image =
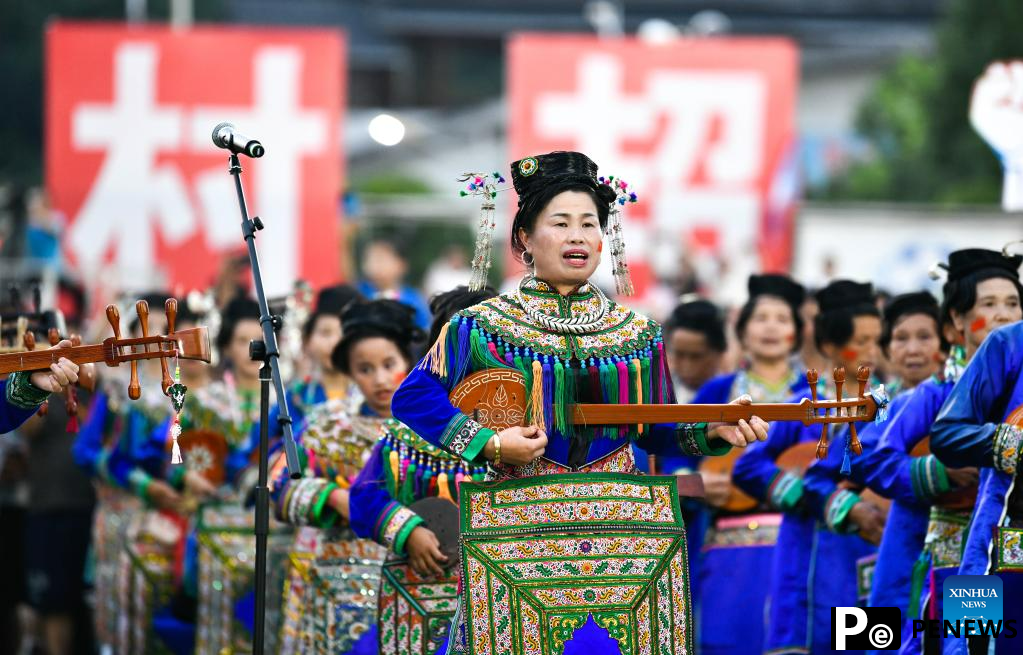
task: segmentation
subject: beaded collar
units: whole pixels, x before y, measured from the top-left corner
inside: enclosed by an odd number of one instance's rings
[[[602,299],[589,282],[566,296],[562,296],[550,284],[535,278],[527,278],[518,291],[501,295],[461,312],[461,320],[469,319],[473,327],[481,329],[488,341],[562,359],[580,359],[623,356],[650,348],[652,342],[660,342],[660,329],[656,322],[608,299]],[[538,313],[567,320],[577,315],[598,316],[602,303],[606,303],[606,312],[582,333],[561,333],[533,318]],[[528,313],[520,302],[525,302],[529,307]]]

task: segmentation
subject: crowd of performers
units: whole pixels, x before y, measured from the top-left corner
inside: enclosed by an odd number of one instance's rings
[[[902,651],[967,654],[967,639],[912,634],[913,618],[941,618],[942,580],[953,573],[1001,575],[1006,618],[1020,617],[1023,596],[1023,493],[1014,484],[1023,433],[1023,332],[1019,256],[974,248],[954,251],[940,267],[945,278],[941,302],[925,290],[880,300],[872,284],[838,279],[813,292],[784,275],[752,275],[747,299],[730,319],[706,300],[682,302],[661,327],[589,284],[624,190],[597,177],[595,163],[579,153],[553,153],[514,162],[511,175],[520,202],[511,233],[513,247],[531,272],[509,293],[463,286],[433,298],[431,333],[424,335],[413,309],[393,299],[368,298],[346,285],[322,289],[301,325],[302,348],[286,398],[304,471],[293,478],[281,453],[276,407],[271,413],[270,653],[694,652],[710,655],[830,652],[832,606],[898,606],[903,618]],[[248,343],[261,337],[257,304],[238,296],[220,309],[216,342],[220,367],[181,361],[179,375],[188,397],[179,413],[154,383],[137,403],[127,400],[125,379],[104,370],[71,450],[99,491],[92,532],[97,640],[114,653],[245,653],[251,641],[254,544],[251,504],[258,433],[259,363],[249,359]],[[892,399],[874,422],[858,424],[859,455],[848,426],[750,420],[733,424],[577,425],[571,403],[777,403],[834,397],[839,367],[848,372],[847,397],[864,365]],[[459,500],[463,484],[493,482],[521,517],[540,507],[540,521],[560,521],[554,497],[577,512],[619,513],[626,532],[516,541],[523,528],[492,507],[501,539],[480,542],[495,566],[467,579],[427,499]],[[641,531],[649,516],[629,515],[637,471],[701,474],[705,493],[675,505],[686,519],[680,567],[656,560],[656,539]],[[526,396],[512,427],[496,430],[452,404],[451,393],[474,373],[494,370],[520,374]],[[0,426],[11,430],[79,372],[71,363],[43,372],[8,379]],[[498,566],[529,582],[558,579],[547,604],[570,607],[542,632],[530,633],[521,589],[497,585]],[[657,599],[652,611],[638,601],[622,616],[604,611],[634,584],[631,569],[661,570],[648,593]],[[183,304],[176,321],[179,328],[208,321]],[[742,352],[736,370],[721,370],[730,342]],[[144,362],[143,378],[159,380],[159,363]],[[1009,652],[1013,642],[999,637],[986,652]],[[518,594],[513,614],[500,614],[508,593]],[[575,495],[595,494],[592,504],[573,504]],[[185,464],[171,463],[176,440]],[[820,441],[830,445],[824,458],[814,456]],[[599,482],[579,487],[579,472]],[[620,246],[609,238],[618,271]]]

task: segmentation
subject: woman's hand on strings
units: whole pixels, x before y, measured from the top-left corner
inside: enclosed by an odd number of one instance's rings
[[[724,440],[733,446],[743,448],[755,441],[766,441],[769,424],[758,416],[754,416],[748,421],[741,419],[736,423],[711,422],[707,426],[708,437],[716,437]],[[746,405],[752,405],[752,398],[748,395],[743,395],[731,402],[731,404]]]
[[[63,357],[44,371],[37,371],[31,374],[30,379],[31,384],[44,391],[51,393],[60,393],[68,386],[77,382],[79,375],[79,365]],[[70,340],[63,340],[49,349],[69,348],[73,345]]]
[[[432,531],[422,526],[417,526],[410,533],[405,543],[405,549],[408,555],[409,562],[415,572],[424,577],[436,576],[440,577],[444,575],[443,566],[449,559],[442,553],[438,539]]]
[[[522,466],[530,463],[544,454],[548,441],[545,431],[534,425],[524,427],[516,426],[504,429],[498,433],[501,445],[501,463],[517,466]],[[484,450],[484,456],[492,462],[496,456],[496,448],[495,439],[491,438]]]

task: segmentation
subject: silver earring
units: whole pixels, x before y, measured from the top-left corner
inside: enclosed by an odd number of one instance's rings
[[[527,251],[523,251],[521,257],[522,263],[528,267],[533,266],[535,260],[532,254]]]

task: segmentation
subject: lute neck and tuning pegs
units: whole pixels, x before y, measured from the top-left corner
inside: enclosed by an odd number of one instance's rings
[[[166,317],[168,334],[174,334],[176,327],[176,322],[178,310],[178,301],[174,298],[168,298],[165,302],[165,313]]]
[[[120,313],[116,305],[110,303],[106,308],[106,315],[114,335],[115,339],[121,340],[121,337]]]
[[[165,300],[165,313],[168,335],[174,334],[175,331],[178,308],[177,300],[172,297]],[[170,387],[174,384],[174,380],[170,372],[167,358],[160,358],[162,375],[161,386],[165,395],[168,395]]]
[[[137,360],[132,360],[129,386],[128,391],[129,398],[136,400],[141,397],[141,387],[138,375],[138,364]],[[148,337],[148,322],[149,310],[148,303],[144,300],[138,300],[135,305],[141,331],[143,338]],[[132,351],[134,354],[135,348],[133,345]],[[146,346],[143,346],[143,350],[147,350]]]

